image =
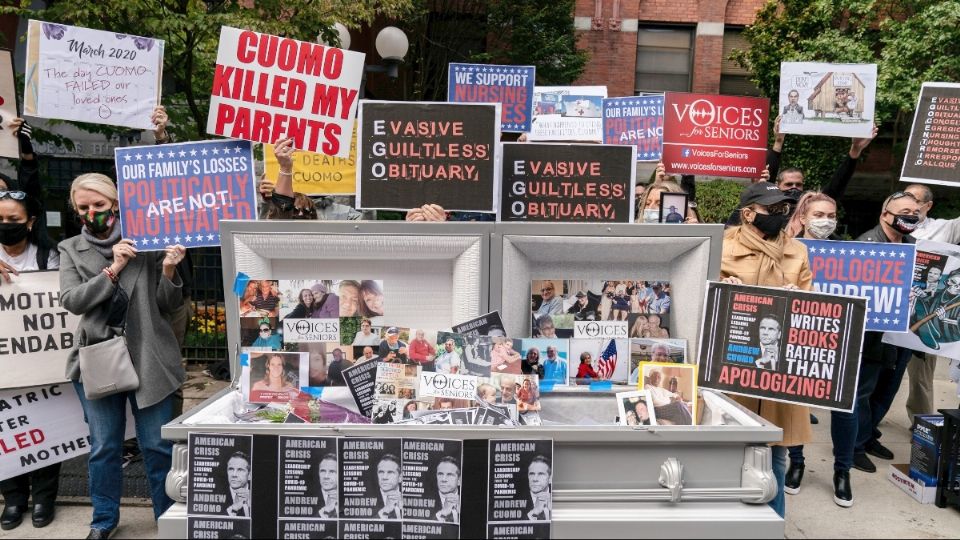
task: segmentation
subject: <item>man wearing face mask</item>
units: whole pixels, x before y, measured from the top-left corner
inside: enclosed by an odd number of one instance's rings
[[[876,428],[887,412],[898,390],[911,355],[911,350],[882,343],[882,332],[865,332],[864,336],[855,410],[858,420],[856,443],[854,453],[854,467],[865,472],[876,472],[876,467],[866,454],[885,459],[893,459],[893,453],[878,442],[881,434]],[[915,239],[909,234],[916,229],[920,220],[921,204],[910,192],[899,191],[885,199],[878,226],[862,235],[856,241],[890,243],[915,243]]]

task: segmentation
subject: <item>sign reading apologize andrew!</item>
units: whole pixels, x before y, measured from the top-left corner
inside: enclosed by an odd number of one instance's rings
[[[152,129],[151,114],[159,102],[164,46],[163,40],[32,20],[28,22],[24,102],[24,115],[129,127],[139,129]]]
[[[665,112],[662,159],[668,172],[696,175],[712,174],[735,177],[758,178],[765,166],[769,108],[769,99],[757,98],[668,92],[665,96]]]
[[[865,299],[800,291],[708,282],[704,314],[701,327],[699,383],[701,387],[736,394],[849,412],[853,411],[864,328]]]
[[[207,128],[207,133],[257,142],[273,143],[284,137],[293,137],[295,148],[340,157],[348,157],[364,62],[364,54],[332,47],[222,26],[217,58]]]
[[[863,242],[842,242],[821,240],[799,239],[807,246],[815,290],[822,293],[864,297],[867,301],[867,331],[902,332],[907,331],[909,320],[910,287],[913,277],[915,246],[911,244],[882,244]]]
[[[960,186],[960,83],[948,83],[926,82],[922,86],[901,175],[901,181]]]
[[[501,129],[505,132],[529,132],[531,128],[535,74],[535,66],[490,65],[450,63],[448,69],[448,102],[486,103],[500,103],[502,107],[501,114]]]
[[[637,161],[659,161],[661,157],[663,141],[664,95],[653,95],[619,98],[603,99],[603,131],[605,144],[632,145],[637,147]]]
[[[365,101],[361,103],[358,136],[357,207],[367,209],[391,209],[406,210],[430,203],[437,204],[448,210],[491,212],[496,210],[496,179],[495,152],[500,134],[500,104],[421,103]]]
[[[499,220],[503,221],[586,222],[632,223],[634,210],[635,146],[518,143],[504,143],[503,148],[503,181]]]
[[[157,146],[117,148],[115,152],[122,234],[133,241],[140,251],[161,250],[167,246],[179,244],[188,247],[220,246],[219,219],[256,219],[252,143],[245,141],[213,140]]]
[[[0,328],[4,329],[0,341],[0,388],[13,388],[65,381],[64,369],[67,357],[75,344],[74,333],[80,318],[65,310],[60,303],[60,286],[58,270],[36,272],[24,272],[12,278],[12,283],[3,283],[0,287]]]

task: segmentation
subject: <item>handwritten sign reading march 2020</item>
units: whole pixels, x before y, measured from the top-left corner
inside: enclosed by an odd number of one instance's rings
[[[358,136],[357,207],[365,209],[393,209],[406,210],[430,203],[437,204],[448,210],[491,212],[496,210],[495,188],[496,182],[495,150],[500,136],[500,104],[373,102],[364,101],[361,105]]]
[[[179,244],[188,247],[220,246],[219,219],[256,219],[252,143],[245,141],[216,140],[157,146],[117,148],[115,152],[122,231],[123,237],[134,241],[140,251],[161,250],[167,246]]]
[[[490,65],[450,63],[448,69],[448,102],[484,103],[500,103],[502,107],[501,128],[504,132],[529,132],[531,127],[535,78],[535,66]]]
[[[348,157],[363,68],[364,54],[318,44],[222,26],[215,71],[207,127],[207,133],[257,142],[274,143],[282,137],[293,137],[295,148],[340,157]]]
[[[151,114],[159,101],[164,45],[162,40],[32,20],[28,24],[28,36],[24,101],[24,114],[39,117],[121,126],[139,129],[152,129]]]
[[[661,157],[663,141],[664,95],[652,95],[620,98],[603,99],[603,131],[605,144],[626,145],[633,145],[637,147],[637,161],[658,161]]]

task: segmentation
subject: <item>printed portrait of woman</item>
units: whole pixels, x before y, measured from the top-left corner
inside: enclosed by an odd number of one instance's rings
[[[344,280],[339,282],[339,317],[356,317],[360,316],[361,289],[360,283],[354,280]]]
[[[379,282],[372,280],[363,280],[360,284],[360,315],[367,318],[382,316],[384,315],[384,293],[382,287]]]
[[[252,358],[250,363],[263,366],[263,376],[251,385],[251,402],[272,401],[287,401],[295,398],[298,394],[298,375],[296,370],[288,368],[283,355],[274,353]]]

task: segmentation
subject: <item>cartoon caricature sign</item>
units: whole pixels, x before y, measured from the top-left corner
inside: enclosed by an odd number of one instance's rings
[[[782,62],[781,67],[781,82],[778,111],[781,116],[780,132],[788,134],[821,135],[865,138],[871,136],[875,118],[875,103],[877,79],[877,64],[837,64],[802,62]]]

